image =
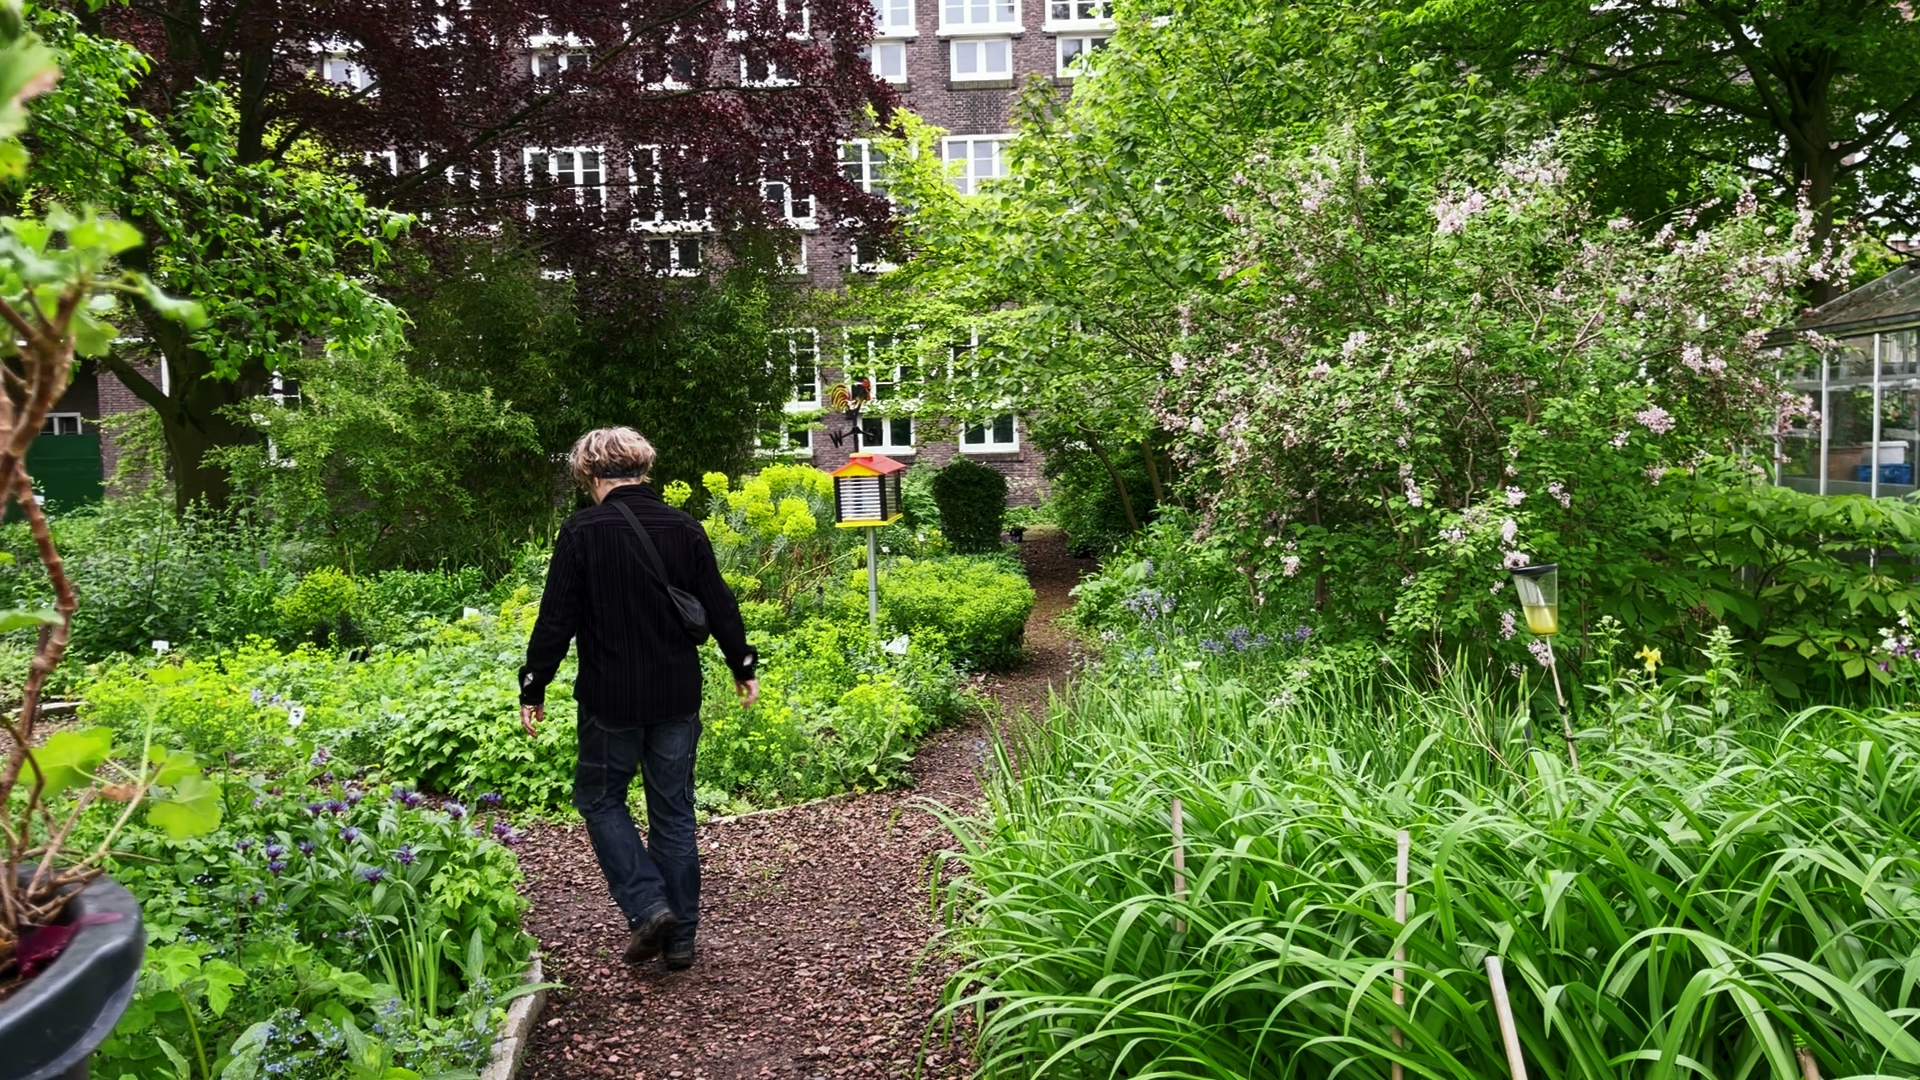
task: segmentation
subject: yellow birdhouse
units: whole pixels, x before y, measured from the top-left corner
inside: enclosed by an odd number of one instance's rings
[[[834,480],[836,526],[844,528],[884,526],[902,518],[901,485],[907,466],[884,455],[856,454],[849,459],[848,464],[831,474]]]

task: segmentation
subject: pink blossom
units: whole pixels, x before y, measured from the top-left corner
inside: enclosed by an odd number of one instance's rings
[[[1406,497],[1410,507],[1419,508],[1423,505],[1423,497],[1417,485],[1411,477],[1407,477],[1404,481]]]
[[[1548,485],[1548,490],[1551,496],[1564,508],[1570,508],[1570,496],[1566,493],[1564,484],[1555,480]]]
[[[1518,526],[1514,518],[1510,517],[1503,519],[1500,528],[1500,536],[1503,544],[1512,545],[1517,536]]]
[[[1528,566],[1531,562],[1529,555],[1523,551],[1514,550],[1505,552],[1503,556],[1503,567],[1510,570]]]
[[[1518,507],[1528,495],[1525,491],[1517,487],[1510,486],[1505,489],[1505,499],[1507,507]]]
[[[1351,358],[1354,353],[1365,347],[1370,336],[1363,330],[1356,330],[1351,333],[1343,344],[1342,349],[1342,358]]]
[[[1658,485],[1667,471],[1665,468],[1658,466],[1649,466],[1643,471],[1652,484]]]
[[[1324,379],[1330,374],[1331,368],[1325,361],[1321,361],[1312,368],[1309,372],[1310,377],[1317,379]]]
[[[1635,414],[1635,420],[1655,434],[1665,434],[1674,429],[1675,422],[1671,415],[1660,406],[1654,405]]]
[[[1553,658],[1550,644],[1545,638],[1536,638],[1527,645],[1529,651],[1540,666],[1545,667],[1551,666]]]
[[[1296,555],[1283,556],[1283,576],[1290,578],[1298,574],[1301,564],[1301,558]]]
[[[1500,623],[1500,637],[1504,640],[1511,639],[1517,632],[1515,617],[1511,611],[1502,612]]]
[[[1432,211],[1437,221],[1437,231],[1443,234],[1453,234],[1461,232],[1470,218],[1483,211],[1487,204],[1486,197],[1476,190],[1470,189],[1465,197],[1457,201],[1445,196],[1435,202]]]
[[[1629,432],[1625,431],[1617,432],[1612,438],[1610,442],[1615,449],[1623,448],[1629,440]]]

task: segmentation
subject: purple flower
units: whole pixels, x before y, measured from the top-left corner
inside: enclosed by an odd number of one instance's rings
[[[348,826],[340,830],[339,835],[340,839],[350,843],[359,839],[362,834],[358,828],[352,826]]]
[[[236,841],[234,845],[237,851],[244,853],[251,849],[254,845],[255,841],[249,838],[243,838]]]
[[[256,706],[261,705],[264,699],[263,692],[257,688],[250,691],[250,699],[252,704]]]
[[[1304,641],[1308,639],[1312,632],[1312,628],[1305,625],[1300,625],[1295,630],[1293,636],[1296,641]]]
[[[287,864],[283,861],[278,859],[274,859],[267,864],[267,868],[271,874],[276,876],[285,870]]]
[[[404,844],[394,852],[396,860],[403,866],[412,865],[416,860],[417,856],[409,845]]]
[[[316,816],[326,808],[326,804],[321,802],[308,802],[305,808],[309,814]]]
[[[502,843],[509,847],[517,846],[523,838],[523,833],[514,832],[502,838]]]
[[[1250,646],[1252,639],[1251,632],[1244,627],[1234,627],[1227,632],[1228,643],[1237,651],[1244,651]]]
[[[286,848],[281,844],[277,842],[269,842],[263,846],[263,853],[270,859],[277,859],[285,854]]]
[[[426,802],[425,797],[414,791],[403,791],[396,796],[403,806],[410,808],[418,808]]]
[[[265,898],[264,891],[256,890],[249,898],[249,903],[253,905],[258,905],[264,902]]]
[[[324,784],[331,784],[335,782],[336,777],[330,770],[321,774],[319,781]]]
[[[482,794],[479,798],[479,803],[482,807],[490,809],[499,806],[502,801],[502,796],[497,792],[489,792]]]
[[[491,831],[496,838],[503,839],[511,834],[513,830],[509,822],[503,821],[499,821],[494,824]]]
[[[308,840],[302,840],[296,845],[303,856],[311,856],[316,848],[315,842]]]
[[[317,747],[309,760],[309,766],[317,768],[322,767],[328,763],[330,759],[330,753],[326,747]]]
[[[324,809],[328,812],[336,815],[345,813],[348,808],[348,804],[337,799],[327,801],[324,805]]]
[[[1655,404],[1645,410],[1635,413],[1635,421],[1655,434],[1665,434],[1674,429],[1675,421],[1667,411]]]
[[[345,802],[348,807],[356,806],[364,799],[364,794],[358,790],[348,791],[345,797]]]
[[[466,816],[467,812],[466,808],[459,802],[449,801],[444,804],[442,808],[448,815],[453,820],[457,821],[462,819]]]
[[[1226,645],[1220,641],[1210,638],[1205,638],[1198,644],[1201,650],[1211,654],[1219,655],[1226,651]]]
[[[1252,642],[1252,648],[1261,649],[1268,647],[1272,642],[1271,636],[1263,632],[1256,635]]]
[[[384,870],[378,867],[367,867],[359,871],[359,875],[370,884],[377,883],[384,877]]]

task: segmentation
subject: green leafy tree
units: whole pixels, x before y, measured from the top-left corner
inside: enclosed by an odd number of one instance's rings
[[[1920,149],[1911,138],[1920,110],[1920,23],[1905,0],[1729,0],[1625,0],[1598,6],[1572,0],[1530,0],[1524,3],[1448,2],[1415,4],[1408,14],[1413,39],[1467,60],[1561,116],[1585,111],[1626,138],[1630,150],[1610,175],[1595,178],[1619,204],[1648,215],[1672,205],[1672,190],[1689,193],[1705,165],[1748,168],[1788,200],[1803,195],[1816,214],[1811,243],[1823,248],[1837,223],[1871,221],[1900,232],[1920,225]],[[1834,278],[1816,265],[1809,290],[1815,303],[1834,295]]]
[[[135,307],[140,331],[117,340],[101,362],[160,417],[178,501],[223,504],[231,494],[226,474],[209,450],[259,441],[244,407],[269,389],[273,375],[328,344],[352,352],[398,336],[398,312],[366,287],[360,275],[379,260],[407,219],[370,208],[350,184],[319,172],[240,159],[231,89],[203,82],[179,97],[163,121],[137,105],[135,94],[147,65],[144,56],[125,43],[84,33],[69,15],[36,8],[35,23],[63,60],[63,78],[50,96],[34,144],[37,164],[25,197],[90,202],[136,228],[148,241],[122,258],[172,293],[202,297],[208,318],[196,327],[173,320],[163,305],[147,302]],[[149,378],[150,364],[165,369]]]

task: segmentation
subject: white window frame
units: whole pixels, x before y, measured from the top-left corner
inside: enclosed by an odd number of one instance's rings
[[[801,41],[811,39],[811,15],[810,4],[805,0],[772,0],[780,20],[784,24],[794,5],[798,5],[800,16],[799,30],[788,28],[785,33],[791,40]],[[733,42],[747,39],[747,32],[735,27],[727,29],[727,38]],[[724,9],[731,17],[738,9],[738,0],[724,0]]]
[[[795,423],[789,420],[778,420],[771,423],[763,423],[756,440],[756,455],[762,458],[784,458],[811,459],[813,452],[813,434],[812,425]],[[778,445],[769,445],[768,435],[778,434]]]
[[[792,391],[784,407],[787,413],[812,411],[821,407],[823,396],[820,362],[819,330],[809,327],[794,327],[776,330],[775,334],[785,340],[787,380]],[[811,397],[802,397],[798,385],[797,371],[805,357],[804,363],[812,369]]]
[[[906,42],[899,40],[878,40],[863,48],[870,62],[870,70],[874,77],[895,85],[905,85],[910,81]],[[882,57],[897,57],[898,74],[888,73]]]
[[[917,37],[917,14],[915,0],[874,0],[875,12],[874,36],[879,39]],[[904,13],[904,20],[888,17]]]
[[[1050,31],[1071,29],[1076,30],[1110,30],[1115,26],[1111,13],[1111,0],[1062,0],[1040,0],[1046,4],[1043,30]],[[1104,13],[1096,15],[1086,15],[1079,10],[1086,7],[1104,7]],[[1056,11],[1060,8],[1067,8],[1067,15],[1063,19]]]
[[[330,52],[322,56],[317,71],[320,78],[330,85],[356,93],[368,90],[374,82],[370,71],[349,54],[341,52]],[[336,78],[329,72],[336,64],[344,67],[351,78]]]
[[[542,164],[544,178],[557,181],[565,171],[559,165],[562,155],[572,155],[572,174],[585,181],[587,173],[582,155],[593,154],[598,156],[598,183],[591,185],[581,182],[570,187],[579,206],[587,207],[591,198],[603,209],[608,205],[607,170],[607,156],[604,146],[565,146],[547,148],[530,147],[523,149],[523,162],[528,183],[531,187],[536,181],[536,164]],[[536,211],[531,204],[528,209],[530,218]]]
[[[984,134],[946,137],[942,141],[942,162],[954,187],[963,195],[977,194],[982,182],[1007,176],[1006,146],[1012,139],[1012,134]],[[976,160],[975,143],[990,142],[997,144],[993,159],[996,171],[990,176],[976,176],[974,169]],[[965,165],[957,176],[951,167],[958,160]],[[956,159],[953,152],[955,148],[965,146],[964,156]]]
[[[666,164],[673,160],[683,161],[688,153],[685,147],[654,145],[635,146],[630,153],[628,199],[631,208],[630,227],[633,231],[664,232],[712,231],[711,207],[703,203],[698,207],[700,217],[666,218],[667,200],[662,195],[671,179],[676,201],[684,211],[695,197],[688,188],[670,174]],[[652,188],[659,200],[657,207],[642,209],[640,176],[643,168],[651,172]]]
[[[399,158],[397,148],[383,151],[371,151],[363,153],[363,164],[369,167],[375,166],[376,161],[385,164],[388,174],[397,177],[400,171],[399,166]]]
[[[898,343],[898,335],[858,331],[843,334],[844,370],[850,385],[855,379],[868,378],[873,385],[872,404],[896,399],[898,387],[904,382],[902,365],[893,365],[886,380],[880,377],[882,368],[876,356]],[[917,423],[911,413],[915,397],[897,398],[909,407],[905,416],[866,416],[863,411],[860,449],[892,456],[914,456],[918,449]],[[878,423],[883,437],[877,442],[868,440],[864,427],[869,420]],[[895,441],[894,422],[906,421],[907,438],[904,443]],[[865,356],[856,360],[854,350],[856,343],[864,344]],[[897,389],[883,394],[878,386],[884,380]]]
[[[1112,38],[1111,33],[1073,33],[1060,35],[1055,38],[1056,77],[1064,79],[1076,78],[1089,73],[1084,65],[1084,58],[1089,58],[1100,49],[1105,48]],[[1068,41],[1082,42],[1081,50],[1075,58],[1079,63],[1070,63],[1064,51]]]
[[[591,65],[592,54],[584,48],[571,48],[564,46],[532,49],[529,54],[529,72],[536,79],[553,78],[570,70],[574,58],[579,58],[585,65]],[[554,70],[545,72],[541,70],[543,60],[556,61]],[[585,88],[577,84],[571,88],[577,91]]]
[[[842,175],[866,193],[889,197],[879,171],[886,161],[885,155],[874,147],[872,140],[860,138],[841,141],[839,145],[839,164]]]
[[[706,255],[704,249],[705,237],[696,233],[679,233],[652,237],[643,242],[648,245],[647,255],[649,270],[657,276],[670,277],[699,277],[704,271]],[[668,265],[663,268],[653,266],[653,253],[657,244],[667,245]],[[693,245],[694,265],[686,265],[686,254],[689,249],[684,245]]]
[[[936,0],[940,5],[939,36],[1017,36],[1023,31],[1021,0]],[[952,17],[956,11],[964,17],[956,21]],[[990,17],[983,19],[975,18],[984,11]]]
[[[950,79],[954,82],[1003,82],[1011,80],[1014,74],[1013,55],[1013,39],[1007,37],[961,38],[948,41]],[[1006,64],[1004,70],[986,70],[984,66],[994,46],[1004,47]],[[962,54],[970,54],[978,69],[972,72],[962,72]]]
[[[799,229],[812,229],[817,227],[817,199],[810,193],[796,195],[794,181],[770,177],[761,179],[761,196],[778,209],[783,220]]]
[[[50,412],[46,415],[41,434],[56,437],[85,434],[85,416],[79,412]],[[70,424],[73,430],[60,430]]]
[[[790,71],[783,71],[780,63],[768,58],[766,78],[758,79],[751,78],[749,68],[750,58],[745,55],[740,55],[740,83],[741,87],[768,88],[791,87],[800,85],[800,80]]]
[[[644,81],[644,67],[641,72],[642,84],[646,89],[669,91],[689,89],[693,84],[692,80],[697,73],[691,55],[670,51],[666,55],[665,77],[658,81]],[[674,71],[675,60],[686,55],[688,71],[685,81]],[[680,39],[677,36],[669,39],[669,45]]]
[[[791,252],[781,251],[777,254],[777,267],[780,273],[789,276],[806,276],[810,273],[809,252],[809,244],[810,230],[803,230],[798,232],[795,245]]]
[[[959,437],[958,447],[962,453],[977,454],[993,454],[1017,452],[1020,448],[1018,415],[1010,412],[1001,415],[985,424],[963,424]],[[1006,441],[996,440],[993,428],[1001,418],[1007,419],[1012,427],[1012,436]],[[968,435],[975,431],[982,431],[985,437],[983,442],[971,445],[967,440]]]

